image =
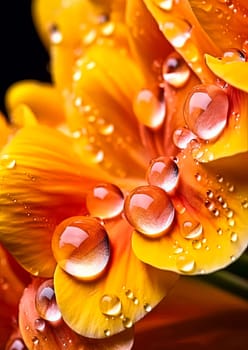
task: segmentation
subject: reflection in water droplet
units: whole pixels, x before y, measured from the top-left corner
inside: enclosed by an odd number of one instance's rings
[[[149,166],[147,173],[147,180],[150,185],[158,186],[167,192],[170,192],[175,189],[176,186],[178,182],[179,176],[179,172],[178,165],[169,157],[163,157],[163,156],[152,160]]]
[[[189,144],[192,140],[197,138],[198,137],[189,130],[190,129],[184,128],[178,128],[180,129],[176,129],[173,134],[173,141],[176,147],[177,147],[180,149],[186,149]]]
[[[60,32],[58,27],[55,24],[50,27],[50,39],[52,44],[58,44],[62,43],[63,37],[61,32]]]
[[[46,324],[45,320],[40,318],[39,318],[35,320],[35,329],[40,332],[43,332],[45,330]]]
[[[100,300],[100,305],[99,303],[100,309],[100,310],[105,316],[116,317],[120,315],[121,314],[122,306],[120,299],[117,296],[113,295],[104,295]]]
[[[172,9],[174,0],[153,0],[154,4],[158,6],[159,8],[163,10],[170,11]]]
[[[166,112],[166,106],[163,94],[163,89],[159,90],[158,97],[156,96],[154,92],[148,89],[142,89],[137,95],[134,100],[133,107],[136,116],[141,123],[151,128],[156,128],[160,127],[164,120]]]
[[[199,85],[189,94],[185,104],[184,111],[184,115],[185,121],[188,126],[192,131],[194,133],[202,139],[205,140],[210,140],[215,138],[220,135],[226,126],[228,113],[229,103],[228,98],[225,92],[221,89],[214,85]]]
[[[188,80],[190,76],[190,70],[186,63],[182,60],[178,54],[173,53],[169,56],[168,57],[165,61],[162,68],[163,75],[163,79],[170,85],[176,88],[179,88],[185,85]]]
[[[230,240],[231,238],[231,242],[236,243],[238,240],[238,234],[236,232],[232,232],[231,235]]]
[[[183,224],[183,234],[184,238],[189,239],[197,239],[202,235],[203,231],[203,227],[201,223],[196,221],[185,221]]]
[[[102,219],[108,219],[114,217],[118,215],[122,212],[124,201],[124,197],[122,193],[118,187],[112,184],[103,184],[95,187],[92,191],[87,194],[86,200],[86,204],[87,208],[92,216],[101,218]]]
[[[174,208],[170,199],[164,190],[158,187],[152,186],[140,186],[133,190],[127,197],[125,203],[125,214],[128,220],[133,227],[138,231],[150,237],[156,237],[160,235],[165,233],[171,226],[173,222],[174,218]]]
[[[185,254],[183,255],[178,256],[176,263],[177,267],[180,272],[186,273],[190,273],[194,272],[195,268],[196,268],[196,264],[193,258]]]
[[[2,155],[0,159],[0,167],[2,167],[6,169],[14,169],[16,165],[16,160],[12,158],[8,155]]]
[[[89,280],[97,278],[104,272],[110,257],[110,246],[108,236],[104,228],[96,218],[81,216],[67,218],[57,226],[52,239],[52,247],[55,258],[61,268],[68,273],[77,278],[84,280]]]
[[[42,318],[48,321],[53,322],[57,322],[62,319],[60,318],[62,317],[57,305],[52,279],[51,279],[42,283],[38,289],[35,299],[35,303],[37,311]]]
[[[13,340],[6,349],[7,350],[28,350],[23,341],[21,338],[17,338]]]

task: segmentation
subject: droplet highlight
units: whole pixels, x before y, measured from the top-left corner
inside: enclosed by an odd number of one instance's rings
[[[158,6],[157,7],[163,10],[168,11],[172,10],[174,0],[153,0],[154,4]]]
[[[197,138],[197,136],[188,129],[186,128],[179,128],[175,130],[173,134],[173,141],[176,147],[177,147],[180,149],[186,149],[188,145],[189,145],[191,141]]]
[[[183,224],[183,234],[184,238],[189,239],[199,239],[203,232],[203,227],[201,223],[196,221],[185,221]]]
[[[122,310],[122,304],[120,300],[117,296],[113,295],[104,295],[100,300],[99,306],[101,311],[103,315],[111,317],[116,317],[120,315]]]
[[[186,63],[182,60],[178,54],[174,53],[169,56],[168,57],[165,61],[162,68],[162,72],[164,81],[168,83],[171,86],[178,88],[182,87],[186,84],[189,79],[190,75],[190,70]]]
[[[183,255],[178,256],[176,263],[176,265],[179,271],[183,273],[192,273],[195,271],[196,265],[196,264],[193,258],[188,255],[185,254]]]

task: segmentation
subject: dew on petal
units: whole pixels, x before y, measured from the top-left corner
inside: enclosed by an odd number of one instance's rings
[[[176,265],[179,271],[185,273],[191,273],[195,271],[196,265],[196,264],[193,258],[188,255],[184,254],[177,257]]]
[[[175,130],[173,134],[173,141],[176,147],[177,147],[180,149],[186,149],[188,145],[189,145],[191,141],[197,138],[197,136],[188,129],[186,128],[179,128]]]
[[[183,234],[184,238],[189,239],[199,239],[203,232],[203,227],[201,223],[194,220],[195,221],[185,221],[183,224]]]
[[[124,327],[127,329],[131,328],[133,325],[133,323],[131,319],[127,317],[125,317],[122,322]]]
[[[172,21],[168,21],[160,25],[160,29],[175,48],[182,48],[190,37],[191,35],[191,31],[192,27],[188,21],[183,19],[176,18]]]
[[[166,105],[163,94],[163,89],[159,90],[157,97],[152,90],[146,89],[142,89],[136,96],[134,100],[133,107],[136,116],[139,121],[146,126],[156,129],[156,128],[160,127],[164,120],[166,112]]]
[[[147,311],[147,313],[152,311],[152,306],[150,304],[146,303],[145,305],[144,303],[144,309],[146,313]]]
[[[57,262],[64,271],[77,278],[84,280],[91,280],[99,277],[105,270],[110,258],[110,246],[108,236],[105,229],[96,218],[80,216],[76,217],[72,217],[63,221],[57,226],[52,239],[52,246],[54,255]]]
[[[108,337],[112,334],[111,333],[109,329],[105,329],[104,331],[104,335],[107,337]]]
[[[162,156],[152,160],[149,166],[147,173],[147,180],[150,185],[158,186],[167,192],[172,192],[170,191],[174,190],[177,185],[179,177],[179,169],[177,164],[170,157],[166,157]]]
[[[50,39],[52,44],[58,44],[62,43],[63,39],[63,35],[62,34],[57,26],[57,24],[56,26],[55,24],[50,27]]]
[[[222,57],[222,61],[227,63],[230,62],[245,62],[246,60],[246,56],[243,51],[241,51],[237,49],[229,49],[223,53]]]
[[[243,200],[241,203],[241,204],[244,209],[248,209],[248,200]]]
[[[0,159],[0,167],[2,167],[6,169],[14,169],[16,165],[16,160],[12,158],[8,155],[2,155]]]
[[[162,68],[163,78],[168,84],[176,88],[179,88],[185,85],[188,80],[190,76],[190,70],[186,63],[182,60],[178,54],[173,54],[172,54],[168,57],[165,61]]]
[[[174,214],[175,210],[169,197],[164,190],[158,187],[152,186],[140,186],[133,190],[127,197],[125,203],[125,214],[130,224],[138,231],[149,237],[157,237],[167,232],[170,228],[173,222],[174,218]]]
[[[61,314],[57,304],[54,290],[53,281],[54,280],[50,279],[42,283],[38,289],[36,295],[35,299],[35,303],[37,311],[41,318],[51,322],[57,322],[61,320]]]
[[[41,318],[37,318],[39,319],[36,319],[34,323],[35,325],[35,329],[40,332],[43,332],[45,330],[46,324],[45,320]]]
[[[28,350],[23,341],[21,338],[17,338],[13,340],[6,349],[7,350]]]
[[[238,234],[236,232],[232,232],[230,237],[231,241],[231,242],[236,243],[238,240]]]
[[[115,295],[103,295],[99,303],[100,311],[101,311],[103,315],[111,317],[116,317],[120,315],[122,310],[122,304],[119,298]]]
[[[101,218],[102,219],[107,219],[112,218],[118,215],[122,212],[123,208],[124,201],[124,197],[120,189],[116,186],[112,184],[102,184],[94,187],[92,191],[87,194],[86,200],[86,204],[87,208],[92,216]]]
[[[174,0],[153,0],[154,4],[159,7],[159,8],[163,10],[168,11],[172,10]]]
[[[184,115],[185,121],[191,131],[204,140],[210,140],[215,138],[219,136],[226,126],[228,113],[229,103],[228,98],[225,92],[221,89],[216,86],[212,85],[199,85],[191,92],[186,100],[184,108]]]

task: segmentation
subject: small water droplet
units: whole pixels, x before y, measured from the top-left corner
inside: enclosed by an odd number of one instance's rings
[[[158,6],[161,9],[166,11],[170,11],[172,9],[174,0],[153,0],[154,4]]]
[[[100,300],[100,309],[103,315],[104,314],[106,316],[115,317],[119,316],[121,314],[122,306],[120,299],[117,296],[113,295],[104,295]]]
[[[236,49],[228,49],[228,50],[224,52],[222,57],[222,61],[226,63],[231,62],[245,62],[246,60],[246,56],[244,52],[240,50]]]
[[[209,190],[207,190],[206,194],[208,198],[212,199],[214,196],[213,191]]]
[[[177,147],[180,149],[186,149],[188,145],[189,145],[191,141],[197,138],[195,134],[192,133],[189,129],[185,128],[178,128],[180,129],[176,129],[173,134],[173,141],[176,147]]]
[[[58,225],[54,233],[52,240],[52,247],[55,258],[59,265],[64,271],[77,278],[84,280],[91,280],[99,277],[105,270],[110,258],[110,246],[107,233],[103,226],[96,218],[83,216],[78,216],[76,217],[71,217],[65,220]]]
[[[14,169],[16,165],[16,160],[12,158],[8,155],[2,155],[0,159],[0,167],[2,167],[6,169]]]
[[[133,300],[132,300],[135,305],[138,305],[139,303],[139,301],[137,297],[134,297]]]
[[[231,242],[236,243],[238,240],[238,234],[236,232],[232,232],[230,237],[231,241]]]
[[[53,24],[50,28],[50,39],[52,44],[58,44],[62,43],[63,39],[62,33],[60,31],[57,25]]]
[[[188,255],[185,254],[183,255],[178,256],[176,263],[177,267],[180,272],[186,273],[190,273],[194,272],[195,268],[196,268],[196,264],[193,258]]]
[[[197,174],[196,172],[195,177],[198,182],[200,182],[202,178],[200,174],[198,172]]]
[[[152,186],[140,186],[130,192],[125,201],[125,214],[127,219],[132,226],[138,231],[150,237],[156,237],[167,232],[173,223],[175,211],[172,203],[169,197],[164,190],[158,187]]]
[[[234,227],[235,225],[235,220],[233,218],[229,218],[228,220],[228,224],[230,227]]]
[[[220,228],[218,228],[217,231],[218,235],[222,235],[223,234],[223,230]]]
[[[97,36],[97,31],[94,29],[90,29],[92,30],[87,31],[82,37],[83,44],[87,46],[90,45],[96,40]]]
[[[202,235],[203,231],[203,227],[201,223],[196,221],[185,221],[183,224],[183,234],[184,238],[189,239],[197,239]]]
[[[127,317],[125,317],[122,321],[124,327],[127,329],[131,328],[133,325],[133,323],[131,319]]]
[[[229,104],[228,98],[225,92],[220,88],[214,85],[199,85],[193,89],[193,90],[188,96],[185,103],[184,111],[184,115],[185,121],[191,131],[204,140],[210,140],[215,138],[220,135],[226,126]]]
[[[222,175],[217,174],[216,177],[216,178],[219,183],[223,183],[224,179]]]
[[[95,186],[93,190],[88,193],[86,199],[86,204],[87,208],[92,216],[101,218],[102,219],[107,219],[115,217],[121,213],[123,209],[124,197],[120,189],[116,186],[112,184],[104,184]]]
[[[139,121],[143,124],[151,128],[157,128],[161,126],[164,120],[166,112],[166,106],[163,94],[164,94],[163,89],[159,89],[159,91],[156,95],[152,90],[146,89],[142,89],[137,95],[134,100],[133,106],[135,114]]]
[[[244,209],[248,209],[248,200],[243,200],[241,203],[241,204]]]
[[[112,334],[111,333],[109,329],[105,329],[104,332],[104,336],[108,337]]]
[[[147,311],[147,313],[152,311],[152,306],[150,304],[146,303],[144,305],[144,309],[146,313]]]
[[[233,210],[228,209],[230,210],[228,210],[226,215],[228,217],[226,218],[231,218],[235,215],[234,214]]]
[[[101,29],[101,31],[102,35],[106,36],[110,36],[114,33],[115,29],[115,23],[110,21],[104,24],[103,25]]]
[[[199,240],[193,240],[192,243],[192,247],[197,250],[201,249],[202,247],[202,242]]]
[[[60,321],[62,317],[57,305],[53,284],[53,280],[51,279],[42,283],[38,289],[36,295],[35,299],[35,303],[37,311],[42,318],[48,321],[52,322],[56,322]]]
[[[215,209],[214,202],[207,200],[204,202],[205,207],[210,211],[213,211]]]
[[[40,332],[43,332],[45,330],[46,324],[45,320],[41,318],[39,318],[35,320],[35,329]]]
[[[147,173],[147,180],[150,185],[158,186],[167,192],[170,192],[175,189],[176,186],[178,182],[179,176],[179,169],[177,164],[169,157],[160,157],[153,159],[150,164]]]
[[[134,295],[133,290],[132,292],[129,288],[125,293],[126,295],[129,299],[133,299],[134,297]]]
[[[39,344],[39,340],[36,336],[32,338],[32,341],[35,346]]]
[[[178,54],[174,53],[167,57],[167,58],[164,63],[162,68],[163,78],[168,84],[176,88],[179,88],[184,86],[189,79],[190,75],[190,70],[188,66],[187,65]]]

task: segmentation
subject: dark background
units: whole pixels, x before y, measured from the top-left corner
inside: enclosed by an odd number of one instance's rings
[[[33,24],[31,16],[31,0],[0,0],[0,110],[5,112],[4,105],[4,95],[8,86],[17,81],[25,79],[36,79],[45,81],[49,80],[49,75],[47,71],[48,56],[40,41]]]

